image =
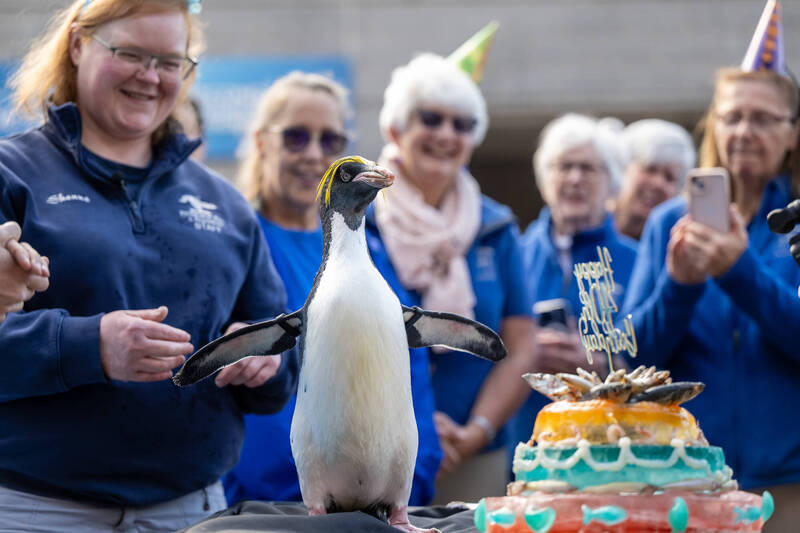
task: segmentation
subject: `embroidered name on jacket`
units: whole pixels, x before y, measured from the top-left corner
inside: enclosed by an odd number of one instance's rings
[[[184,194],[178,201],[182,204],[188,204],[188,209],[182,209],[178,212],[181,219],[186,221],[195,227],[195,229],[220,233],[226,222],[212,211],[218,209],[216,205],[212,203],[203,201],[194,195]]]
[[[91,201],[89,197],[77,194],[69,194],[57,193],[49,196],[46,201],[48,204],[55,205],[60,204],[65,202],[76,201],[86,203],[90,203]]]

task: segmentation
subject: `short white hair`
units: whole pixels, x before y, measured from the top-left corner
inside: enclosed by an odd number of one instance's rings
[[[589,144],[594,148],[603,161],[610,178],[610,188],[612,193],[618,190],[621,183],[622,168],[618,137],[623,125],[618,119],[609,117],[599,120],[590,116],[574,113],[568,113],[549,122],[542,131],[538,147],[533,156],[533,164],[537,185],[541,191],[550,172],[549,168],[556,159],[567,151]]]
[[[687,172],[695,165],[696,157],[696,151],[690,134],[682,127],[674,123],[658,119],[644,119],[632,123],[625,128],[621,136],[621,148],[625,167],[636,161],[644,165],[654,164],[677,163],[681,166],[678,177],[679,183],[683,184]]]
[[[471,135],[474,146],[478,146],[484,138],[488,125],[488,117],[486,103],[478,87],[462,69],[452,62],[440,56],[430,53],[424,53],[417,56],[406,65],[395,68],[392,73],[391,80],[384,93],[384,102],[379,117],[379,124],[382,135],[387,142],[391,141],[390,128],[399,133],[404,132],[413,111],[421,107],[428,106],[440,107],[470,116],[476,120],[476,125]]]

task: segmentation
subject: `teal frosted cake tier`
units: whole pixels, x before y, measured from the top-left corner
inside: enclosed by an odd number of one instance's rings
[[[671,484],[682,483],[692,480],[706,480],[709,486],[721,486],[731,480],[732,471],[725,463],[723,449],[713,446],[684,446],[682,441],[676,440],[670,445],[631,444],[628,439],[621,439],[618,445],[590,445],[585,439],[572,447],[544,446],[529,446],[521,442],[517,447],[514,460],[515,481],[530,482],[548,481],[563,482],[580,490],[592,487],[613,484],[642,484],[659,488],[671,488]]]

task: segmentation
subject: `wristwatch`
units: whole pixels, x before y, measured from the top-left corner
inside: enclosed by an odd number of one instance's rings
[[[497,431],[491,422],[485,417],[481,415],[475,415],[470,418],[469,422],[473,423],[482,429],[486,435],[489,442],[491,442],[496,438]]]

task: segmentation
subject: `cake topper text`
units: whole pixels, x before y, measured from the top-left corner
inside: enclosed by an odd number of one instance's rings
[[[614,298],[615,283],[611,266],[612,258],[607,248],[597,246],[599,260],[575,264],[573,271],[577,281],[580,301],[582,305],[581,314],[577,324],[581,341],[586,351],[588,363],[593,364],[592,352],[605,352],[608,358],[609,371],[613,372],[612,354],[618,354],[626,350],[631,357],[636,357],[637,344],[630,314],[623,319],[624,332],[614,325],[613,314],[619,310]]]

